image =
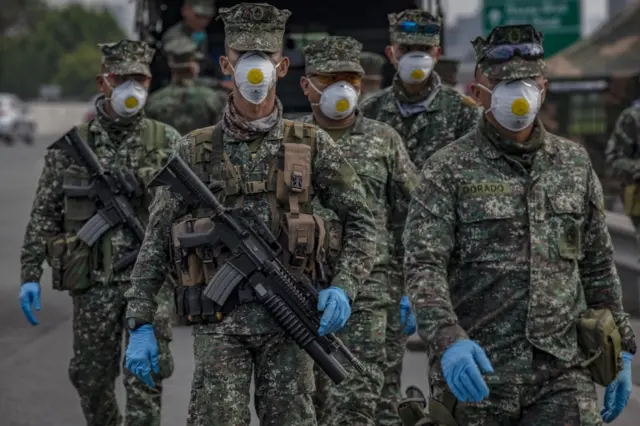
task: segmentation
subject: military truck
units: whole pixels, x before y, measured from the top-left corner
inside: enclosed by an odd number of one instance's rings
[[[291,60],[290,72],[277,86],[278,95],[283,103],[286,115],[293,115],[310,112],[309,105],[300,88],[299,82],[304,73],[304,59],[301,49],[309,42],[327,35],[341,35],[354,37],[364,44],[364,49],[383,54],[388,41],[388,13],[419,7],[423,2],[419,0],[382,0],[367,2],[346,2],[342,0],[325,0],[315,3],[309,3],[292,0],[275,0],[267,2],[278,8],[291,10],[292,14],[287,23],[285,53]],[[151,92],[168,84],[170,73],[161,49],[161,38],[166,30],[181,20],[182,0],[139,0],[137,4],[136,19],[136,30],[140,38],[153,44],[157,51],[152,67],[153,79]],[[224,54],[224,31],[222,21],[214,19],[208,28],[210,66],[203,71],[205,77],[213,79],[222,79],[218,62],[219,56]],[[239,1],[215,0],[216,7],[231,7]],[[388,64],[385,77],[388,84],[393,74],[393,68]]]

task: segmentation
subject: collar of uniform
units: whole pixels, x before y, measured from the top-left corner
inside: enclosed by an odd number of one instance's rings
[[[425,112],[437,112],[442,110],[444,98],[442,92],[442,85],[440,76],[434,71],[432,73],[433,82],[429,87],[429,91],[426,97],[422,102],[428,102],[425,108]],[[382,109],[391,113],[398,113],[398,104],[399,100],[394,91],[392,85],[387,95],[390,96],[390,101],[383,103]],[[437,92],[433,98],[434,99],[430,99],[430,95],[435,89]],[[397,74],[394,78],[399,78]],[[417,102],[414,104],[418,104],[421,102]]]
[[[366,133],[365,117],[362,113],[358,106],[355,110],[355,119],[353,123],[349,126],[351,129],[351,134],[359,134],[361,135]],[[316,121],[313,114],[309,114],[299,118],[299,122],[310,123],[317,125]]]
[[[264,140],[282,140],[284,137],[284,120],[281,118],[277,124],[264,136]]]
[[[476,140],[479,146],[480,152],[487,158],[496,159],[505,154],[497,148],[494,143],[487,140],[483,134],[485,126],[490,126],[490,123],[483,117],[478,123],[476,127]],[[556,147],[550,142],[546,136],[546,130],[542,122],[539,118],[536,118],[534,132],[531,137],[540,138],[542,141],[542,145],[541,149],[548,155],[553,156],[556,154]]]

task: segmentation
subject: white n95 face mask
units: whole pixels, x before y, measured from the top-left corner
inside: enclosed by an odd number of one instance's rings
[[[496,120],[502,127],[515,132],[522,130],[526,128],[533,123],[539,111],[541,104],[542,93],[538,85],[530,79],[518,80],[511,82],[501,82],[492,90],[491,106],[486,112],[491,111]],[[490,90],[483,86],[479,86],[486,90]]]
[[[130,117],[140,112],[144,106],[146,102],[148,94],[147,90],[139,82],[128,80],[114,88],[110,97],[110,102],[115,113],[121,117]]]
[[[256,52],[247,52],[238,61],[234,69],[233,66],[235,82],[241,95],[248,101],[257,105],[264,101],[272,87],[274,86],[276,79],[276,67],[268,57]]]
[[[309,83],[312,88],[321,94],[320,102],[316,104],[311,104],[318,106],[324,115],[328,118],[335,120],[340,120],[350,116],[357,105],[359,93],[352,84],[342,81],[337,82],[329,86],[323,91],[318,90],[309,79]]]
[[[413,52],[409,52],[401,56],[398,62],[398,73],[403,82],[410,84],[418,84],[426,80],[431,74],[435,65],[435,60],[428,54],[424,52],[415,51]]]

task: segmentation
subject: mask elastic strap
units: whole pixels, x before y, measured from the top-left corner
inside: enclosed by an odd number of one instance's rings
[[[321,91],[314,85],[309,77],[305,77],[307,80],[309,84],[316,92],[322,96],[323,92]],[[318,106],[321,104],[319,103],[315,103],[311,102],[310,105],[314,106]]]

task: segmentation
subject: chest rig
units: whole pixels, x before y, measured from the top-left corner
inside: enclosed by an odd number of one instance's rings
[[[96,245],[90,248],[80,242],[76,234],[82,227],[97,211],[97,205],[91,197],[91,179],[86,169],[72,162],[63,172],[64,211],[63,226],[63,233],[53,237],[48,241],[47,258],[54,274],[54,289],[74,291],[81,290],[93,285],[92,271],[102,271],[108,281],[112,276],[112,267],[117,251],[121,249],[113,246],[114,229],[107,231]],[[162,123],[146,119],[141,135],[142,149],[137,161],[139,165],[136,170],[116,171],[122,174],[122,182],[127,182],[130,188],[123,188],[135,209],[137,217],[146,224],[148,218],[148,206],[150,200],[143,188],[157,170],[161,168],[166,157],[165,150],[169,146],[165,136],[165,127]],[[80,137],[88,144],[91,149],[95,151],[95,135],[90,130],[90,122],[77,126]]]
[[[270,222],[265,224],[275,239],[283,248],[281,260],[293,275],[304,274],[316,281],[324,281],[326,234],[323,218],[312,214],[311,200],[313,196],[311,181],[311,164],[316,148],[316,129],[314,125],[284,120],[283,140],[277,154],[270,158],[267,178],[262,181],[245,181],[242,177],[242,169],[232,163],[224,149],[222,124],[192,132],[193,138],[191,165],[198,177],[230,208],[239,208],[243,206],[245,197],[266,196],[270,209]],[[229,312],[239,304],[252,302],[256,299],[248,285],[241,286],[233,300],[223,307],[215,307],[212,302],[202,296],[202,290],[228,258],[230,254],[225,247],[202,247],[184,250],[180,245],[179,237],[184,234],[205,232],[212,229],[211,210],[197,208],[192,214],[177,221],[172,228],[172,255],[180,287],[176,292],[177,313],[192,323],[219,322],[224,314]]]

